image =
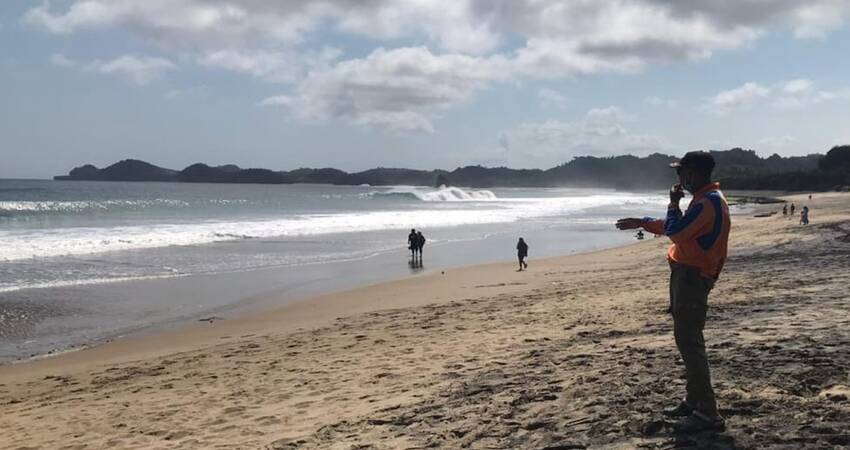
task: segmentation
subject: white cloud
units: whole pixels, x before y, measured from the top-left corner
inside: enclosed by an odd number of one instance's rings
[[[711,100],[711,106],[716,112],[725,113],[732,109],[743,108],[749,107],[766,98],[770,95],[770,89],[760,84],[753,82],[748,82],[739,87],[718,93]]]
[[[568,105],[568,100],[566,96],[559,92],[548,88],[540,88],[537,94],[538,99],[543,106],[563,109]]]
[[[680,104],[679,100],[663,98],[656,96],[651,96],[644,99],[647,104],[658,107],[677,108]]]
[[[786,83],[783,87],[782,94],[777,96],[771,103],[772,106],[781,110],[786,110],[801,109],[832,101],[845,101],[850,100],[850,89],[845,89],[833,91],[823,90],[816,89],[815,83],[810,80],[793,80]]]
[[[768,86],[753,82],[749,82],[731,90],[723,91],[713,96],[702,109],[719,114],[726,114],[736,110],[745,109],[766,104],[776,109],[783,110],[800,109],[820,104],[829,101],[850,100],[850,89],[844,89],[832,91],[817,89],[814,81],[807,79],[795,79]]]
[[[612,105],[604,108],[592,108],[587,113],[587,118],[596,121],[622,121],[623,119],[630,118],[625,113],[622,107]]]
[[[219,50],[206,53],[198,58],[198,63],[203,66],[229,70],[276,82],[290,82],[295,80],[298,72],[296,66],[296,55],[279,52],[258,51],[249,53],[235,50]]]
[[[505,61],[500,58],[485,58],[452,54],[435,55],[422,46],[417,48],[377,49],[365,58],[342,61],[333,66],[312,71],[296,85],[292,93],[267,98],[260,103],[265,106],[285,106],[295,118],[310,121],[342,119],[355,124],[398,131],[433,131],[432,120],[440,111],[464,102],[493,81],[504,80],[507,75],[503,68]]]
[[[567,2],[555,0],[423,0],[402,2],[387,0],[331,0],[268,2],[253,0],[73,0],[64,8],[45,3],[27,10],[23,21],[58,34],[109,27],[117,27],[174,48],[201,48],[210,52],[230,48],[268,49],[270,45],[288,45],[311,42],[322,29],[332,29],[345,34],[382,41],[404,39],[437,47],[446,52],[476,55],[492,54],[520,44],[519,60],[539,69],[550,68],[560,75],[612,69],[636,70],[648,63],[658,61],[707,58],[716,50],[736,48],[751,42],[770,28],[791,29],[800,37],[819,37],[843,25],[850,8],[846,0],[757,0],[689,2],[666,0],[604,0]]]
[[[329,0],[272,2],[255,0],[70,0],[54,6],[47,2],[29,9],[22,20],[52,33],[65,34],[96,29],[116,28],[158,45],[178,58],[192,60],[205,67],[227,70],[273,83],[285,83],[294,86],[285,96],[296,117],[324,120],[338,118],[372,127],[431,130],[434,111],[457,105],[497,80],[552,79],[601,73],[634,73],[659,62],[698,60],[711,57],[714,52],[745,47],[771,30],[789,30],[800,38],[822,37],[843,25],[850,8],[847,0],[745,0],[731,1],[631,0],[418,0],[402,2],[387,0]],[[319,50],[328,31],[381,47],[364,57],[345,56],[334,50]],[[717,94],[715,110],[727,112],[767,96],[756,84],[742,91]],[[124,74],[140,83],[150,82],[170,67],[124,61],[118,67],[102,69]],[[426,67],[392,71],[380,66],[403,56],[412,64],[441,62],[443,66],[437,74]],[[399,94],[399,100],[386,100],[389,94]],[[464,61],[480,64],[488,74]],[[342,76],[354,76],[358,81],[343,80]],[[466,76],[467,69],[479,75]]]
[[[341,53],[338,49],[330,48],[325,48],[315,52],[305,52],[300,55],[290,51],[255,51],[223,50],[208,52],[200,56],[197,61],[202,66],[227,70],[252,76],[269,82],[280,83],[292,83],[302,78],[308,70],[318,68],[325,68],[337,59]]]
[[[89,62],[82,62],[73,60],[61,54],[55,54],[50,57],[52,63],[56,66],[75,69],[88,72],[92,72],[117,76],[140,85],[145,85],[162,77],[165,72],[174,70],[178,67],[169,60],[162,58],[131,55],[124,55],[108,61],[96,60]]]
[[[624,125],[624,118],[628,117],[620,107],[612,106],[604,108],[590,109],[583,118],[572,121],[551,120],[535,123],[525,123],[513,128],[499,133],[499,145],[514,158],[540,164],[549,164],[565,161],[576,155],[610,155],[626,153],[646,154],[652,152],[673,149],[672,145],[663,137],[653,134],[633,132]]]
[[[808,79],[794,79],[796,80],[791,80],[785,83],[782,89],[785,92],[789,94],[797,94],[810,91],[814,87],[814,83]]]
[[[798,9],[795,13],[795,21],[794,32],[796,37],[804,39],[823,39],[831,32],[843,25],[845,18],[848,14],[847,2],[842,0],[834,0],[830,1],[812,2],[808,5]]]
[[[166,59],[155,57],[142,57],[131,55],[125,55],[109,61],[94,61],[88,65],[89,69],[104,74],[111,74],[123,77],[141,85],[147,84],[161,77],[167,71],[177,68],[172,62]]]

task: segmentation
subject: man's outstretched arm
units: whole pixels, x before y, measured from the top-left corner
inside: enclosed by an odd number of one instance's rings
[[[658,234],[664,234],[664,220],[646,217],[644,218],[625,218],[617,220],[615,227],[621,230],[626,230],[642,228],[651,233]]]

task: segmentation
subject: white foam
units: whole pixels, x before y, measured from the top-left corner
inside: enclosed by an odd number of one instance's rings
[[[132,281],[149,280],[171,278],[186,276],[185,274],[173,273],[171,274],[151,275],[127,276],[110,278],[106,277],[96,277],[81,279],[61,280],[57,280],[46,282],[37,282],[24,285],[0,285],[0,293],[13,292],[25,289],[55,288],[85,285],[121,283],[127,281]]]
[[[371,195],[398,195],[414,197],[420,200],[428,202],[462,202],[491,201],[498,200],[497,196],[491,191],[487,190],[467,190],[457,187],[448,187],[443,185],[438,188],[432,189],[408,186],[399,186],[391,188],[386,191],[379,191],[371,193]]]
[[[175,208],[189,206],[185,201],[166,199],[153,199],[149,200],[110,200],[88,201],[0,201],[0,211],[16,213],[53,213],[58,214],[79,213],[91,211],[105,211],[118,209],[127,210],[136,210],[154,207],[170,207]]]
[[[529,198],[497,198],[481,191],[477,195],[464,190],[462,194],[448,188],[431,191],[440,198],[452,198],[468,202],[463,196],[486,199],[484,205],[475,201],[465,206],[455,204],[456,200],[435,200],[454,203],[413,210],[373,211],[299,215],[269,219],[218,220],[107,227],[71,227],[65,228],[0,230],[0,261],[6,261],[72,255],[82,255],[114,251],[203,244],[242,239],[316,235],[381,230],[448,227],[467,225],[505,223],[531,218],[569,216],[590,208],[610,206],[617,207],[627,202],[632,206],[646,205],[648,209],[657,209],[666,202],[661,196],[650,197],[633,194],[607,193],[575,197]]]

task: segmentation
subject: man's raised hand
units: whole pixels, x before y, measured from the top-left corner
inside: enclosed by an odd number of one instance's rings
[[[679,201],[684,197],[684,192],[681,184],[676,184],[671,187],[670,192],[670,200],[671,204],[678,205]]]
[[[616,228],[620,230],[627,230],[634,229],[642,227],[643,223],[642,219],[636,218],[624,218],[618,220],[615,224]]]

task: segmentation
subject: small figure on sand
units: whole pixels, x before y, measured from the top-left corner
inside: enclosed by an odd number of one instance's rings
[[[527,269],[528,265],[525,259],[528,254],[528,244],[524,241],[523,237],[519,237],[516,247],[518,257],[519,265],[519,271]]]
[[[783,208],[782,210],[783,216],[787,216],[788,214],[788,207],[786,203],[784,206],[783,204]]]
[[[727,256],[727,245],[731,222],[727,203],[717,183],[711,182],[711,175],[716,163],[710,152],[689,152],[679,161],[671,164],[676,170],[680,182],[669,191],[670,201],[665,219],[639,218],[625,218],[617,221],[616,228],[623,230],[642,228],[652,233],[666,235],[673,242],[667,254],[671,269],[670,286],[670,310],[673,316],[674,339],[685,366],[686,396],[677,406],[662,411],[665,416],[680,418],[674,425],[676,433],[694,433],[702,431],[720,431],[725,429],[725,421],[719,414],[712,385],[703,332],[706,319],[708,296],[720,274]],[[684,195],[683,188],[692,193],[693,198],[685,212],[681,211],[679,204]]]
[[[808,219],[809,210],[808,206],[804,206],[801,211],[801,215],[800,222],[801,225],[808,225],[809,223],[809,217]]]
[[[642,230],[638,230],[638,231],[635,235],[636,239],[638,240],[642,240],[646,237],[645,236]]]
[[[411,252],[411,256],[414,260],[416,257],[416,255],[419,248],[418,243],[418,236],[415,229],[411,229],[408,238],[408,247]]]
[[[794,203],[792,203],[790,207],[790,215],[793,216],[794,216],[796,207]]]
[[[417,231],[416,238],[416,245],[420,260],[421,261],[423,253],[423,250],[426,240],[420,229],[420,231]]]

